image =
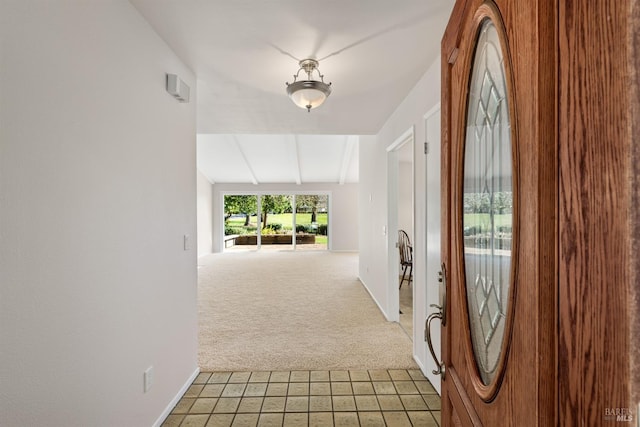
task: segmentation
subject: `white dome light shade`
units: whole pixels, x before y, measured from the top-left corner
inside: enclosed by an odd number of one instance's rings
[[[307,109],[308,111],[321,105],[331,93],[331,87],[323,82],[310,80],[295,82],[287,86],[287,93],[292,100],[298,107]]]
[[[294,76],[294,83],[287,83],[287,93],[294,103],[301,108],[305,108],[308,111],[321,105],[331,93],[331,83],[325,84],[322,76],[318,68],[318,62],[313,59],[306,59],[299,62],[300,67],[298,71]],[[307,74],[307,79],[298,81],[297,79],[301,70]],[[312,80],[311,75],[315,70],[318,74],[320,80]]]

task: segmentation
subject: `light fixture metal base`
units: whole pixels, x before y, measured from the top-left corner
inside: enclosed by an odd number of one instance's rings
[[[299,63],[300,68],[304,69],[307,74],[309,74],[319,67],[319,63],[318,61],[314,59],[309,58],[307,59],[300,60]]]

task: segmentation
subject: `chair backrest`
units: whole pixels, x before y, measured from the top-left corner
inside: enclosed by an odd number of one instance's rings
[[[412,263],[412,249],[411,245],[410,240],[407,233],[403,230],[398,230],[398,246],[400,255],[400,259],[401,263]]]

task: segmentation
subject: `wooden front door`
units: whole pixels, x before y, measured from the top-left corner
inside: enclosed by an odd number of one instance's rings
[[[554,2],[534,0],[528,2],[461,0],[456,3],[442,43],[442,127],[443,225],[442,252],[447,289],[443,323],[443,347],[442,416],[444,425],[526,426],[530,425],[549,426],[555,425],[557,296],[556,233],[557,166],[555,101],[556,97]]]

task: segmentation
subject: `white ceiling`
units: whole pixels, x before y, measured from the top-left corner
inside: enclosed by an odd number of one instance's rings
[[[209,170],[214,182],[228,182],[232,179],[241,179],[245,182],[299,181],[295,163],[279,169],[267,167],[291,157],[292,140],[296,140],[299,147],[297,154],[301,182],[331,182],[351,179],[358,170],[343,172],[343,154],[349,138],[335,135],[375,135],[439,53],[441,37],[454,0],[318,0],[314,2],[306,0],[130,0],[156,31],[197,75],[197,125],[199,137],[198,156],[229,157],[239,146],[255,176],[244,174],[215,160],[199,159],[199,168]],[[309,57],[318,59],[326,82],[332,82],[332,94],[323,105],[309,113],[295,106],[286,95],[286,82],[291,82],[298,69],[298,61]],[[305,135],[329,135],[321,144],[324,150],[312,151]],[[281,135],[257,143],[251,135]],[[228,173],[215,172],[214,166]],[[329,163],[319,164],[324,157]]]
[[[214,135],[206,134],[198,136],[197,148],[198,168],[212,183],[251,183],[255,184],[272,183],[336,183],[340,184],[358,182],[358,136],[308,135]]]

